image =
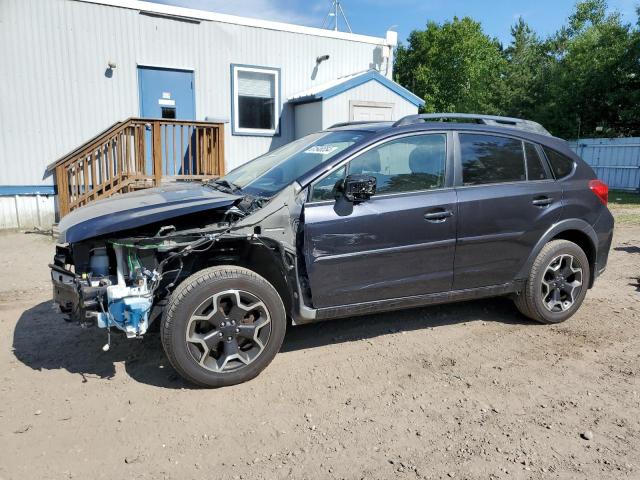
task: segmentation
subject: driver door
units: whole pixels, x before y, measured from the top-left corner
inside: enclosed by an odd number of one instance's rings
[[[312,184],[308,201],[305,205],[304,250],[306,266],[311,286],[313,305],[317,308],[350,304],[448,291],[452,287],[456,232],[457,203],[455,191],[452,187],[452,168],[451,137],[444,133],[409,134],[386,140],[355,156],[329,174]],[[368,200],[352,204],[341,195],[334,199],[336,182],[350,174],[362,174],[376,177],[377,193]]]

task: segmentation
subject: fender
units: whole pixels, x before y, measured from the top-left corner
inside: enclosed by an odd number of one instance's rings
[[[579,219],[566,219],[554,224],[543,234],[534,247],[525,262],[516,276],[516,280],[523,280],[527,278],[535,259],[543,248],[549,241],[563,232],[572,230],[582,232],[588,237],[594,253],[594,258],[597,258],[597,250],[598,240],[597,235],[592,226],[583,220]],[[594,272],[591,272],[590,283],[593,278]]]

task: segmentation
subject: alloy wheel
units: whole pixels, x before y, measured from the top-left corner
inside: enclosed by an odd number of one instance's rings
[[[218,373],[226,373],[235,371],[253,362],[263,351],[271,334],[271,318],[267,307],[257,296],[245,291],[232,289],[218,293],[205,300],[193,313],[189,319],[186,330],[186,340],[188,349],[195,361],[208,370]]]
[[[583,270],[578,260],[573,256],[569,254],[563,254],[554,258],[549,264],[545,270],[541,284],[543,303],[546,309],[554,313],[564,312],[572,307],[579,295],[583,285]]]

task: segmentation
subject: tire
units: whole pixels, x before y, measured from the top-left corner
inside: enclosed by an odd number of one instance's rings
[[[518,294],[514,300],[516,306],[522,314],[540,323],[551,324],[563,322],[572,316],[580,307],[586,295],[588,289],[590,276],[590,267],[586,254],[577,244],[564,240],[553,240],[544,246],[534,261],[523,291]],[[558,298],[554,297],[556,289],[560,292]],[[576,283],[580,282],[579,291]],[[580,270],[580,276],[575,270]],[[573,259],[569,265],[569,258]]]
[[[241,383],[254,378],[271,362],[281,347],[286,329],[286,315],[283,303],[275,288],[264,278],[245,268],[234,266],[218,266],[205,269],[191,276],[181,283],[171,296],[163,316],[161,327],[161,339],[166,354],[171,364],[182,377],[193,384],[204,387],[221,387]]]

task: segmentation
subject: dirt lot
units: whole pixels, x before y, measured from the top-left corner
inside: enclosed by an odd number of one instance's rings
[[[157,333],[141,341],[117,338],[110,352],[102,352],[105,331],[64,323],[51,306],[47,267],[54,245],[46,237],[14,233],[0,236],[0,363],[2,376],[0,410],[0,479],[71,478],[198,478],[356,478],[485,478],[640,479],[640,208],[628,207],[617,212],[619,220],[607,272],[588,295],[582,310],[566,323],[552,327],[534,324],[521,317],[506,298],[371,316],[294,328],[288,333],[281,353],[261,376],[245,385],[216,390],[194,389],[180,380],[165,360]]]

